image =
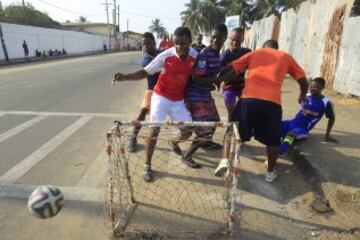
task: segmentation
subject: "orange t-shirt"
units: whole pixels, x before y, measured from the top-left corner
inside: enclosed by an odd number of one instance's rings
[[[252,98],[264,100],[276,103],[281,105],[281,90],[286,74],[290,74],[293,78],[297,80],[305,76],[305,72],[291,56],[284,52],[270,48],[261,48],[263,49],[256,50],[232,62],[232,66],[236,72],[243,72],[247,69],[247,77],[245,81],[245,86],[242,92],[241,98]]]

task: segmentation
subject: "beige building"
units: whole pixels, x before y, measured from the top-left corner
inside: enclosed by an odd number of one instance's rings
[[[119,48],[124,49],[138,49],[141,44],[141,34],[129,31],[130,32],[118,32],[118,29],[116,25],[103,23],[94,23],[85,22],[81,23],[63,23],[62,26],[67,29],[72,30],[86,32],[94,34],[101,35],[105,43],[109,49]],[[115,30],[116,34],[114,35]]]

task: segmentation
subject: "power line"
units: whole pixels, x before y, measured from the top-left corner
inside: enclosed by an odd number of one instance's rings
[[[51,3],[49,3],[43,0],[37,0],[40,2],[44,4],[60,10],[76,15],[89,16],[87,17],[96,16],[104,16],[100,14],[87,14],[74,11],[63,8],[58,6]],[[159,16],[156,16],[144,15],[132,12],[124,11],[120,11],[120,13],[121,13],[134,16],[146,18],[159,18]],[[166,17],[161,17],[161,19],[163,19],[175,21],[179,20],[178,18]]]
[[[63,11],[77,15],[88,16],[102,16],[104,15],[96,14],[86,14],[70,10],[63,8],[47,2],[43,0],[37,0],[40,2],[44,4]]]

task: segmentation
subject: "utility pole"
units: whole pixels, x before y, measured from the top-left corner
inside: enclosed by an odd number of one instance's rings
[[[118,28],[120,33],[120,7],[119,3],[117,7],[118,9],[117,13],[118,15]]]
[[[24,0],[22,0],[22,6],[25,7],[25,3]]]
[[[110,49],[110,35],[109,20],[109,5],[111,5],[111,3],[108,3],[108,0],[105,0],[105,3],[102,3],[102,5],[105,5],[105,9],[107,17],[107,21],[108,37],[108,49]]]
[[[1,45],[3,49],[5,60],[7,62],[9,62],[9,59],[7,50],[4,38],[3,39],[3,34],[1,26],[1,23],[0,25],[0,37]]]
[[[113,0],[113,33],[115,41],[115,45],[117,49],[118,47],[117,35],[116,30],[116,9],[117,7],[116,0]]]
[[[128,50],[130,50],[129,43],[129,19],[127,19],[127,46]]]

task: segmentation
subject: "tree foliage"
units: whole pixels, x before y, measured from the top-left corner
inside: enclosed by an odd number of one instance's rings
[[[240,15],[240,26],[244,27],[249,23],[273,15],[280,16],[282,12],[292,8],[297,10],[302,2],[307,0],[190,0],[190,2],[185,4],[185,10],[181,13],[183,25],[188,27],[196,34],[199,32],[209,33],[212,27],[218,23],[224,22],[226,16],[236,15]]]
[[[86,17],[82,16],[79,16],[78,22],[82,23],[87,22],[87,21]]]
[[[355,0],[351,11],[351,16],[360,16],[360,0]]]
[[[158,38],[165,34],[166,33],[166,29],[161,22],[160,19],[156,18],[157,19],[152,20],[151,25],[149,27],[149,31],[153,33],[156,33],[157,34],[157,38]]]
[[[24,6],[20,5],[12,4],[6,7],[1,11],[0,12],[0,20],[6,22],[19,24],[36,26],[45,27],[60,27],[60,23],[57,22],[52,19],[45,13],[41,12],[37,10],[29,3],[28,3]]]

